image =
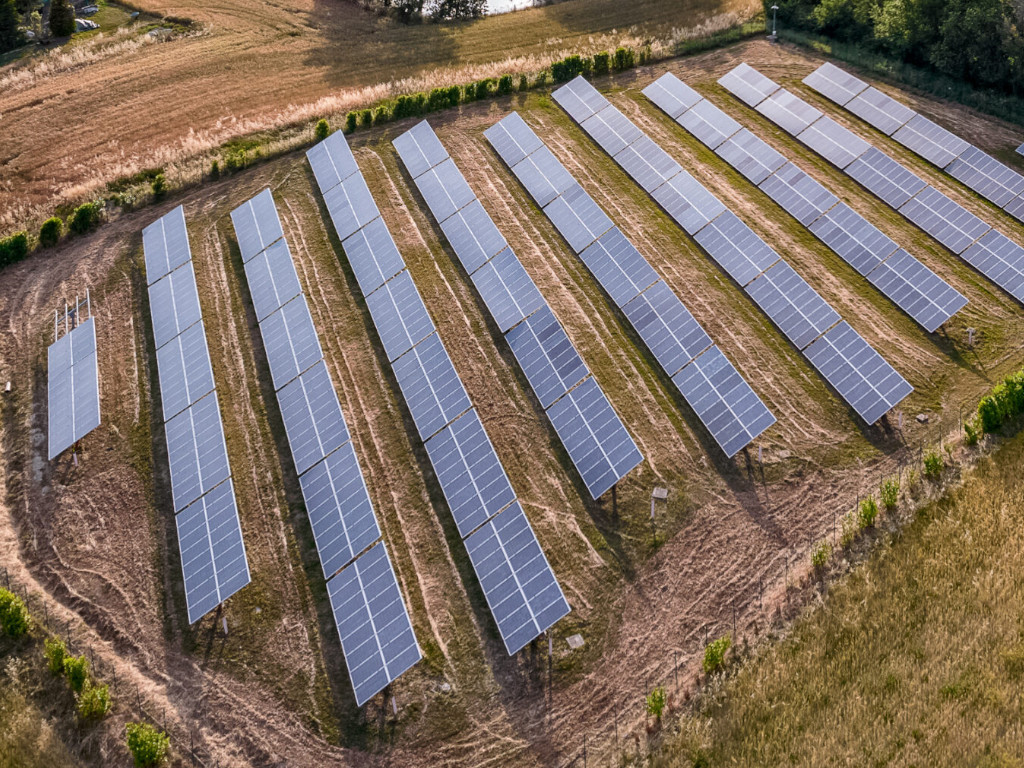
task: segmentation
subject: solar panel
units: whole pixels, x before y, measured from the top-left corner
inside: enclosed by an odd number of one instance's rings
[[[513,655],[567,614],[570,609],[520,505],[516,502],[466,539],[467,551],[508,653]]]
[[[913,387],[894,369],[847,323],[842,321],[808,347],[804,353],[814,366],[867,424],[872,425],[913,391]]]
[[[866,142],[830,118],[826,116],[819,119],[796,137],[842,170],[870,148]]]
[[[664,370],[671,377],[700,353],[712,344],[711,339],[685,306],[666,284],[659,280],[642,293],[635,297],[622,308],[625,315]]]
[[[68,333],[48,348],[48,458],[51,460],[100,424],[100,411],[95,320],[90,318]]]
[[[281,388],[276,394],[296,471],[299,476],[351,438],[325,362],[321,360],[313,366]]]
[[[471,275],[495,255],[507,247],[508,243],[497,228],[489,215],[478,200],[474,201],[440,224],[441,228],[467,273]]]
[[[512,112],[497,123],[484,131],[484,135],[499,155],[509,167],[514,166],[527,156],[543,146],[542,142],[533,130],[517,112]]]
[[[212,392],[166,422],[165,427],[174,509],[181,510],[228,478],[230,474],[222,425],[216,392]]]
[[[581,259],[600,284],[619,308],[623,306],[642,291],[658,280],[658,275],[644,257],[617,227],[613,227],[579,254]]]
[[[803,83],[840,105],[844,105],[862,91],[868,87],[867,83],[859,79],[830,63],[827,62],[803,79]]]
[[[677,224],[692,236],[725,211],[725,206],[690,174],[682,169],[678,174],[652,192],[654,198]]]
[[[177,529],[189,623],[193,624],[208,612],[224,601],[251,581],[232,482],[228,479],[178,513],[175,519]]]
[[[381,534],[352,443],[347,442],[301,475],[299,481],[325,579],[329,578],[377,540]]]
[[[213,390],[215,386],[204,326],[202,320],[156,351],[164,422],[168,420]]]
[[[244,267],[257,321],[261,322],[267,316],[297,296],[302,292],[296,270],[286,241],[282,238],[246,263]]]
[[[730,458],[756,438],[775,422],[775,418],[749,385],[736,370],[717,346],[712,346],[674,376],[673,381],[685,399],[722,449]]]
[[[575,183],[573,178],[546,146],[537,150],[512,168],[513,172],[539,206],[543,208]]]
[[[471,407],[470,399],[439,336],[435,333],[429,336],[393,363],[395,374],[421,439],[425,441]]]
[[[962,254],[963,259],[1019,301],[1024,302],[1024,249],[996,230],[991,230]]]
[[[577,123],[581,123],[594,114],[609,105],[609,101],[588,82],[582,76],[578,77],[553,92],[552,96],[555,100]]]
[[[715,149],[723,142],[742,128],[740,124],[708,100],[704,99],[677,118],[677,122],[700,141],[711,149]]]
[[[354,173],[332,188],[322,192],[324,201],[338,237],[343,242],[359,229],[380,216],[379,210],[361,173]]]
[[[183,209],[180,205],[143,229],[143,242],[146,268],[147,284],[152,284],[192,259],[184,217]]]
[[[782,155],[748,130],[743,129],[714,150],[718,155],[754,184],[758,184],[787,162]]]
[[[694,235],[694,237],[724,271],[732,277],[740,286],[744,286],[773,264],[780,259],[779,255],[734,214],[728,210]]]
[[[193,265],[189,262],[151,285],[149,289],[149,299],[155,346],[157,350],[187,328],[202,319]]]
[[[231,217],[240,249],[243,262],[246,262],[277,240],[283,237],[283,230],[270,189],[267,188],[231,212]]]
[[[319,187],[322,192],[326,192],[359,170],[353,154],[342,132],[333,133],[310,149],[306,154],[313,171]]]
[[[762,102],[756,107],[757,111],[767,117],[793,136],[797,135],[821,117],[823,113],[787,89],[781,88]]]
[[[1024,156],[1024,144],[1022,144],[1016,148],[1015,152]]]
[[[579,184],[575,184],[547,206],[544,211],[554,225],[576,253],[580,252],[614,226],[613,222]]]
[[[840,203],[808,228],[813,233],[862,275],[866,275],[899,248],[896,243],[844,203]]]
[[[389,361],[393,361],[435,331],[435,327],[408,271],[404,271],[366,298],[367,305]]]
[[[590,494],[596,500],[643,460],[642,455],[594,378],[589,377],[546,409],[547,414]]]
[[[363,295],[367,296],[405,268],[405,264],[397,248],[383,219],[378,217],[342,242],[345,253]]]
[[[681,114],[696,105],[703,97],[695,90],[671,73],[666,73],[645,88],[641,91],[656,105],[674,119],[678,118]]]
[[[842,318],[785,260],[781,260],[744,289],[798,349],[803,349]]]
[[[926,186],[925,182],[902,165],[876,148],[872,147],[844,170],[849,175],[892,207],[898,208],[919,192]]]
[[[930,333],[934,331],[968,303],[966,298],[905,250],[900,249],[869,274],[867,279]]]
[[[450,157],[414,180],[436,220],[442,222],[462,208],[475,200],[475,196],[462,174]]]
[[[845,105],[847,109],[887,135],[891,135],[903,125],[913,118],[916,113],[912,110],[874,87],[869,87],[863,91],[855,98]]]
[[[513,250],[508,247],[475,272],[471,278],[499,329],[503,333],[526,317],[546,305],[545,301],[533,281],[526,272]]]
[[[416,179],[420,176],[447,159],[449,155],[439,140],[434,131],[427,121],[423,120],[393,140],[393,144],[412,178]]]
[[[259,326],[263,340],[275,392],[323,358],[323,352],[304,295],[300,295],[264,319]]]
[[[838,198],[818,182],[790,161],[780,168],[759,185],[766,194],[803,225],[808,227],[838,202]]]
[[[357,704],[361,706],[416,663],[422,656],[413,631],[410,618],[402,598],[397,579],[382,541],[327,582],[328,594]]]
[[[545,410],[558,398],[588,375],[589,371],[562,327],[546,305],[507,333],[505,337],[540,403]]]
[[[1002,208],[1024,192],[1024,177],[1004,164],[973,146],[969,146],[965,151],[944,170],[951,175],[982,196]]]
[[[425,447],[461,537],[465,538],[494,515],[515,501],[515,493],[475,410],[471,409],[427,441]]]
[[[749,106],[754,107],[781,87],[744,62],[719,79],[718,83],[731,92]]]
[[[956,254],[962,253],[976,240],[992,228],[990,226],[933,187],[927,186],[916,196],[901,207],[898,211]]]
[[[649,193],[683,170],[681,166],[648,136],[644,135],[613,158],[631,178]]]
[[[1004,210],[1006,213],[1024,222],[1024,195],[1015,198],[1005,205]]]
[[[944,169],[970,146],[967,142],[918,113],[894,134],[892,138],[939,167]]]
[[[641,130],[617,109],[606,109],[599,112],[582,122],[581,126],[609,155],[613,156],[643,135]]]

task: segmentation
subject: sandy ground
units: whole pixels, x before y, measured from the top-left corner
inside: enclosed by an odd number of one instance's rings
[[[972,304],[941,333],[930,338],[755,189],[664,117],[636,91],[667,67],[639,71],[603,85],[610,97],[776,247],[917,389],[904,406],[905,432],[865,427],[745,297],[549,99],[537,93],[431,117],[438,134],[548,300],[647,458],[618,488],[617,499],[591,503],[494,325],[397,160],[390,141],[412,123],[364,135],[355,142],[359,163],[574,610],[554,629],[552,662],[542,641],[513,660],[506,656],[356,286],[302,155],[285,157],[104,226],[98,232],[0,273],[0,379],[14,382],[3,402],[4,487],[0,542],[14,580],[45,596],[50,614],[72,622],[74,635],[141,690],[148,711],[161,711],[176,734],[191,728],[203,753],[223,765],[563,765],[587,743],[591,760],[646,743],[641,694],[664,681],[678,700],[694,675],[704,634],[766,626],[784,595],[784,579],[807,568],[806,549],[921,440],[956,428],[957,410],[1021,363],[1024,317],[1020,306],[713,84],[719,75],[744,58],[792,86],[817,64],[801,53],[754,43],[670,64],[671,68],[838,193],[968,296]],[[267,185],[272,189],[425,659],[393,686],[398,716],[382,697],[356,712],[284,436],[228,213]],[[226,605],[227,638],[210,616],[191,629],[186,624],[141,260],[141,228],[180,201],[185,207],[253,582]],[[727,462],[598,287],[484,140],[482,131],[510,110],[518,108],[682,298],[779,419],[760,441],[766,464],[758,466],[756,449]],[[98,322],[103,426],[86,439],[80,464],[45,461],[45,357],[55,305],[89,286]],[[1011,141],[1009,128],[956,107],[914,100],[930,114],[980,126],[972,136],[987,149]],[[1024,229],[932,170],[901,154],[914,169],[1019,240]],[[134,703],[127,694],[100,735],[106,765],[126,764],[118,729]],[[648,499],[655,484],[670,488],[669,502],[657,511],[658,548],[652,546]],[[587,645],[570,652],[565,638],[580,631]],[[979,330],[975,349],[965,347],[966,326]],[[849,124],[881,146],[863,125]],[[927,426],[912,418],[930,412]]]

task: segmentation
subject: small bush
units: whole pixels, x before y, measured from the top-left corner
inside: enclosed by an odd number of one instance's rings
[[[218,160],[214,159],[211,164],[210,171],[210,176],[212,180],[217,180],[220,176],[220,165]]]
[[[475,85],[475,98],[478,100],[482,100],[488,98],[491,94],[492,89],[494,82],[492,78],[486,78],[479,81]]]
[[[350,134],[356,130],[357,124],[357,114],[354,112],[349,112],[346,114],[345,125],[345,132]]]
[[[924,475],[931,480],[937,480],[941,475],[944,466],[942,457],[938,452],[932,451],[927,454],[924,458]]]
[[[609,74],[611,65],[611,55],[606,51],[597,52],[593,57],[593,72],[594,76],[600,76]]]
[[[899,497],[900,484],[898,479],[887,479],[882,484],[880,490],[880,496],[883,504],[886,510],[893,510],[897,506]]]
[[[812,551],[811,556],[811,562],[813,567],[817,570],[823,569],[831,556],[832,550],[831,544],[828,541],[824,540],[817,544]]]
[[[83,655],[77,657],[68,655],[64,660],[64,671],[71,689],[76,693],[81,693],[89,679],[89,664],[87,658]]]
[[[513,79],[511,75],[505,74],[498,79],[497,90],[500,95],[509,95],[513,90]]]
[[[27,256],[29,249],[28,237],[26,232],[18,232],[0,240],[0,267],[1,267],[21,261]]]
[[[68,654],[65,644],[61,639],[55,638],[47,637],[44,643],[44,652],[50,672],[55,676],[61,676],[64,672],[64,661]]]
[[[975,419],[969,419],[964,423],[965,443],[968,446],[975,446],[979,441],[981,437],[982,431]]]
[[[314,136],[317,141],[321,141],[327,138],[330,133],[330,127],[328,121],[325,119],[321,119],[317,121],[314,130]]]
[[[711,642],[706,646],[703,661],[703,668],[706,674],[711,674],[720,669],[724,663],[726,655],[732,644],[730,635],[726,635]]]
[[[633,50],[630,48],[619,46],[614,53],[613,62],[613,68],[617,71],[623,71],[635,67],[635,56]]]
[[[247,162],[245,151],[241,149],[237,149],[228,152],[225,158],[225,170],[230,173],[236,172],[242,169],[246,166]]]
[[[63,221],[58,217],[51,217],[44,222],[40,229],[39,238],[39,242],[41,246],[46,248],[55,246],[58,242],[63,232]]]
[[[560,83],[567,82],[584,73],[589,67],[585,63],[584,58],[577,54],[573,54],[551,64],[552,77],[556,83]]]
[[[382,124],[388,122],[392,119],[392,112],[390,107],[386,104],[383,104],[374,109],[373,118],[374,125]]]
[[[110,712],[112,705],[108,685],[97,686],[87,682],[82,692],[77,698],[77,708],[79,716],[83,721],[97,721],[103,718]]]
[[[849,512],[842,518],[841,529],[839,539],[840,546],[844,548],[848,547],[855,539],[859,530],[858,520],[857,515],[853,512]]]
[[[170,745],[169,737],[165,733],[158,731],[151,725],[147,723],[127,723],[126,728],[126,744],[138,768],[147,768],[160,765],[166,760]]]
[[[79,235],[87,233],[96,227],[100,222],[102,211],[101,202],[95,201],[89,203],[85,203],[77,207],[72,214],[69,223],[69,230],[75,234]]]
[[[476,99],[476,90],[474,84],[469,84],[463,87],[462,103],[473,103]]]
[[[541,70],[537,75],[535,80],[534,87],[540,88],[546,85],[548,81],[548,74],[549,74],[547,70]]]
[[[529,88],[529,83],[527,75],[523,74],[520,76],[518,90],[521,92],[526,92]]]
[[[12,592],[6,589],[0,588],[0,628],[7,636],[15,638],[24,635],[30,627],[30,615],[24,601]]]
[[[658,686],[646,696],[645,705],[647,713],[652,716],[657,720],[661,719],[663,713],[667,703],[667,697],[666,692],[663,686]]]
[[[159,173],[151,180],[151,187],[154,201],[160,201],[165,197],[167,189],[165,177],[163,173]]]
[[[858,525],[860,529],[866,529],[874,526],[879,512],[877,503],[873,497],[868,497],[860,502],[858,510]]]
[[[361,128],[368,128],[372,126],[373,122],[373,114],[371,109],[364,109],[359,112],[359,124]]]

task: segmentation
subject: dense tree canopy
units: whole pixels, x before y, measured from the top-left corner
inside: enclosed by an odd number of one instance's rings
[[[15,0],[0,0],[0,53],[10,51],[24,44],[24,39],[19,27],[20,18],[15,5]]]

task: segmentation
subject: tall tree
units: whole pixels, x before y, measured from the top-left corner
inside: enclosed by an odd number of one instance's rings
[[[19,28],[20,18],[15,5],[15,0],[0,0],[0,52],[6,52],[19,47],[24,44],[24,38]]]
[[[437,0],[430,16],[436,20],[452,20],[476,18],[483,16],[486,10],[487,0]]]
[[[70,0],[52,0],[50,8],[49,19],[49,28],[52,35],[58,37],[64,37],[72,35],[75,31],[75,23],[74,10],[69,1]]]
[[[1011,10],[1003,0],[949,0],[947,13],[941,25],[939,39],[931,51],[931,62],[940,72],[982,86],[1004,86],[1010,73],[1008,52],[1012,34],[1012,24],[1009,14]]]

